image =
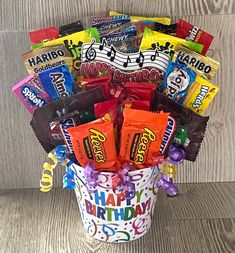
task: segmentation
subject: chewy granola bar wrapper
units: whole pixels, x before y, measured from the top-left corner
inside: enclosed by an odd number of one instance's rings
[[[158,112],[162,111],[171,113],[171,114],[176,120],[179,125],[183,126],[183,130],[187,136],[189,140],[189,144],[185,148],[186,155],[185,159],[194,162],[200,149],[201,144],[203,140],[207,124],[209,117],[204,117],[199,115],[187,108],[174,102],[172,99],[168,98],[162,94],[156,90],[152,110]]]
[[[83,45],[82,55],[81,74],[84,78],[96,77],[99,75],[111,74],[112,78],[112,82],[116,84],[129,81],[130,82],[146,82],[158,84],[162,83],[163,77],[167,68],[169,61],[169,56],[166,54],[161,52],[157,52],[154,50],[140,51],[136,53],[132,53],[128,54],[117,51],[115,47],[107,45],[107,42],[103,40],[102,43],[97,43],[94,41],[91,43]]]
[[[83,92],[78,93],[74,95],[57,100],[45,106],[39,108],[34,111],[33,117],[30,124],[35,134],[43,148],[48,153],[56,147],[56,146],[65,144],[63,138],[53,138],[54,132],[51,130],[58,128],[60,122],[78,115],[80,122],[80,116],[81,112],[86,111],[93,110],[94,104],[100,102],[104,101],[104,97],[101,88],[95,88],[95,89]]]
[[[145,28],[142,40],[140,47],[140,50],[144,50],[153,49],[158,51],[159,52],[163,52],[167,54],[172,58],[174,54],[178,49],[180,45],[183,45],[199,53],[201,53],[203,49],[203,45],[173,36],[154,31],[148,28]]]
[[[169,25],[170,25],[171,21],[171,19],[167,17],[152,17],[136,16],[129,16],[131,21],[131,22],[146,21],[154,21],[162,24]],[[119,15],[123,16],[127,16],[126,14],[122,14],[115,11],[109,11],[109,16],[115,16]]]
[[[124,119],[121,131],[121,140],[119,158],[121,162],[128,162],[137,168],[143,168],[153,164],[153,158],[155,154],[159,152],[168,121],[169,113],[155,113],[139,110],[124,108],[123,115]]]
[[[193,111],[201,115],[203,115],[205,110],[209,105],[214,98],[220,88],[211,83],[207,80],[199,76],[196,76],[196,80],[195,81],[191,86],[185,99],[183,105]]]
[[[201,53],[204,55],[205,55],[210,46],[211,43],[214,37],[201,29],[193,25],[182,19],[179,19],[176,30],[176,36],[180,38],[187,39],[185,40],[196,42],[201,44],[205,46],[204,47]]]
[[[51,46],[38,48],[28,52],[22,55],[22,58],[28,72],[37,74],[43,71],[66,64],[68,65],[70,72],[72,69],[72,60],[73,60],[70,53],[66,48],[66,47],[62,45],[58,45],[56,46]]]
[[[115,140],[113,123],[109,121],[104,118],[102,118],[92,122],[75,127],[67,129],[71,137],[72,143],[74,149],[75,155],[78,161],[81,165],[83,167],[92,162],[94,164],[95,170],[104,170],[111,171],[116,170],[115,166],[117,158]]]
[[[220,65],[220,63],[210,57],[204,56],[190,49],[183,46],[180,46],[173,56],[173,61],[178,61],[179,63],[186,64],[188,68],[189,68],[193,69],[196,73],[205,77],[210,80],[216,73]]]
[[[96,28],[90,28],[83,31],[78,32],[62,37],[59,38],[55,40],[50,41],[43,43],[43,46],[52,46],[59,45],[63,44],[66,47],[73,59],[73,63],[72,74],[79,79],[80,72],[81,56],[82,52],[82,47],[83,43],[88,43],[92,41],[93,38],[96,42],[100,42],[100,40],[98,32]]]

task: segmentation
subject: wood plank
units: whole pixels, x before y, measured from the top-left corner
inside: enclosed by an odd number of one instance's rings
[[[141,253],[155,253],[159,252],[163,253],[214,252],[234,252],[235,248],[235,209],[229,213],[224,209],[228,208],[226,201],[221,199],[221,195],[228,196],[228,192],[231,192],[231,188],[235,186],[235,183],[231,183],[215,184],[199,184],[196,195],[194,189],[197,188],[197,183],[193,189],[191,185],[181,185],[181,190],[191,189],[186,199],[183,194],[175,198],[166,198],[163,192],[159,193],[154,220],[150,232],[140,239],[129,243],[121,244],[108,244],[93,239],[85,233],[78,209],[75,196],[73,192],[57,188],[48,194],[40,193],[38,189],[4,190],[0,190],[0,229],[1,247],[0,252],[50,252],[90,252],[104,253],[108,252]],[[206,187],[213,188],[215,194],[209,199],[205,191]],[[201,205],[201,209],[205,208],[204,215],[196,205],[199,201],[207,204],[210,208]],[[188,208],[188,212],[180,211],[180,207],[185,209]],[[176,212],[184,213],[184,215],[176,215]],[[189,213],[195,209],[193,216]],[[211,208],[216,210],[211,213]],[[216,216],[216,214],[220,213],[220,216]],[[216,219],[213,217],[222,217]]]
[[[151,232],[139,240],[134,241],[127,244],[113,245],[105,243],[95,240],[85,233],[74,194],[61,189],[55,189],[49,194],[45,194],[41,193],[37,190],[28,189],[26,190],[5,190],[0,191],[0,213],[1,217],[0,224],[0,238],[5,238],[1,240],[1,252],[32,252],[36,250],[38,252],[75,252],[98,252],[102,253],[109,252],[147,252],[173,252],[171,249],[169,233],[170,214],[164,206],[159,204],[156,210],[156,214],[153,226]],[[158,243],[155,242],[158,237]]]
[[[234,182],[230,183],[213,183],[181,184],[179,185],[180,195],[175,198],[169,198],[168,201],[172,211],[173,219],[194,219],[217,218],[235,218],[235,183]]]
[[[235,156],[230,154],[235,148],[235,138],[233,129],[235,128],[235,117],[232,108],[235,108],[235,101],[233,97],[235,90],[233,83],[233,63],[235,60],[235,50],[233,41],[235,40],[235,27],[233,23],[235,15],[208,15],[206,16],[196,16],[188,17],[184,16],[187,20],[200,26],[215,35],[215,37],[211,48],[214,49],[214,58],[220,61],[221,66],[216,77],[213,81],[220,86],[220,91],[210,107],[208,111],[210,118],[205,138],[203,143],[196,163],[186,162],[179,167],[176,182],[208,182],[231,181],[235,181],[235,173],[233,166],[235,163]],[[41,167],[46,155],[38,143],[28,124],[30,116],[26,110],[11,92],[11,87],[25,76],[27,75],[20,56],[24,52],[29,50],[29,42],[27,36],[27,32],[0,32],[0,48],[1,52],[0,63],[2,67],[0,70],[0,75],[2,86],[0,90],[1,99],[0,103],[1,105],[0,114],[3,120],[0,121],[1,155],[1,160],[0,165],[2,176],[0,179],[0,189],[15,188],[25,188],[38,187],[41,174]],[[63,171],[59,168],[55,174],[55,186],[61,185],[61,180]]]
[[[190,1],[184,0],[180,1],[162,0],[157,1],[153,0],[146,1],[136,0],[127,1],[121,0],[98,0],[94,1],[90,0],[82,0],[78,1],[74,0],[59,1],[53,0],[50,1],[46,0],[35,1],[31,0],[26,1],[22,0],[17,1],[11,0],[1,0],[0,5],[1,12],[0,19],[0,30],[10,31],[11,30],[27,30],[54,25],[59,25],[82,18],[86,16],[91,16],[106,15],[109,10],[114,10],[127,13],[127,14],[160,16],[183,15],[196,15],[219,14],[235,14],[235,4],[233,0],[222,0],[216,1],[202,0],[196,1],[198,0]]]
[[[199,253],[211,253],[209,252],[218,253],[231,253],[235,251],[235,218],[214,219],[190,220],[176,220],[172,221],[171,232],[171,244],[173,249],[175,253]]]

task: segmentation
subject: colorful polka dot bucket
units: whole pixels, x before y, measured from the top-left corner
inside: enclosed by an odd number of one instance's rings
[[[114,173],[108,172],[102,172],[98,175],[97,184],[94,191],[91,192],[87,186],[87,178],[84,173],[85,169],[73,163],[71,167],[75,174],[75,180],[76,184],[75,191],[82,219],[85,229],[89,235],[99,240],[114,243],[119,243],[131,241],[139,238],[146,234],[150,229],[158,190],[157,186],[157,182],[159,178],[159,172],[157,167],[151,167],[139,170],[128,172],[135,189],[130,196],[123,197],[114,190],[112,185]]]

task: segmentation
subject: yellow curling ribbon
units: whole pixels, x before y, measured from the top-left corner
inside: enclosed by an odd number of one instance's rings
[[[58,164],[58,160],[55,155],[52,152],[48,154],[48,158],[52,159],[51,160],[51,163],[45,162],[43,165],[42,177],[40,181],[40,190],[43,192],[48,192],[52,189],[53,183],[53,171],[57,164]]]
[[[171,178],[175,179],[176,175],[176,166],[172,164],[168,163],[163,163],[162,165],[163,169],[162,167],[162,173]]]
[[[48,154],[48,158],[51,159],[50,164],[49,162],[45,162],[43,165],[42,177],[40,181],[40,190],[43,192],[48,192],[52,189],[53,183],[53,171],[59,162],[60,162],[62,166],[66,166],[67,162],[67,160],[65,159],[63,159],[63,153],[62,154],[62,155],[58,152],[63,152],[66,148],[62,146],[58,146],[57,148]],[[54,153],[55,151],[55,155]]]

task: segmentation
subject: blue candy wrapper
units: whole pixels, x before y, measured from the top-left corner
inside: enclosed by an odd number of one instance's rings
[[[173,62],[170,62],[166,71],[162,85],[159,87],[160,91],[161,92],[166,96],[170,98],[179,104],[183,104],[184,100],[191,85],[195,80],[196,74],[193,70],[187,68],[186,65]]]
[[[53,101],[58,99],[67,97],[73,94],[74,94],[74,88],[75,90],[74,83],[74,78],[70,72],[67,65],[62,65],[39,73],[39,77],[41,81],[41,84],[48,94]]]

